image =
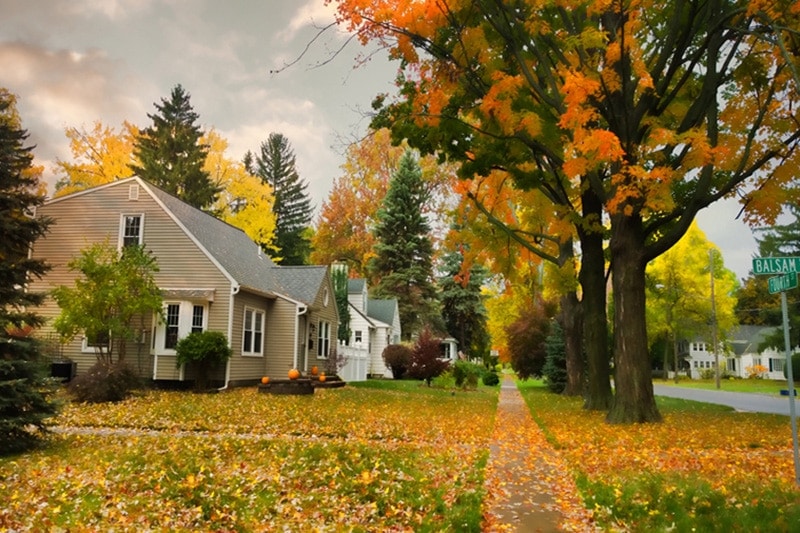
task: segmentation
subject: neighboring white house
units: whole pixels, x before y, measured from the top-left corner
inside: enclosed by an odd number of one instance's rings
[[[738,377],[748,378],[753,368],[759,365],[766,369],[760,376],[766,379],[784,380],[785,355],[781,349],[769,348],[759,351],[759,345],[777,328],[752,325],[741,325],[729,334],[728,345],[727,349],[721,346],[718,355],[720,364],[728,373]],[[690,342],[683,342],[681,350],[684,354],[689,367],[689,374],[692,379],[699,379],[705,369],[713,371],[715,367],[715,357],[711,343],[707,343],[698,338]]]
[[[351,335],[349,344],[353,346],[366,346],[369,352],[368,375],[372,377],[392,377],[391,371],[384,363],[382,356],[383,350],[387,345],[399,343],[401,339],[401,327],[397,299],[371,299],[368,295],[368,288],[365,279],[349,279],[348,284],[348,300],[350,308],[350,327]]]

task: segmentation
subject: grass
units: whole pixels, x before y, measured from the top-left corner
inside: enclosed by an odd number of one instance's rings
[[[779,395],[781,390],[789,388],[786,381],[759,379],[722,379],[720,382],[720,389],[725,391]],[[682,379],[676,384],[673,379],[668,381],[660,380],[654,380],[654,384],[676,386],[681,387],[703,389],[716,390],[716,383],[714,379],[706,380]],[[796,389],[798,384],[795,382]]]
[[[581,408],[581,400],[552,395],[537,383],[522,383],[520,387],[535,419],[543,428],[550,442],[570,466],[586,506],[594,512],[595,520],[602,530],[621,530],[639,532],[684,531],[750,532],[755,531],[788,532],[800,529],[800,490],[795,486],[789,422],[785,416],[738,413],[727,407],[666,398],[656,399],[665,422],[659,424],[609,425],[604,422],[604,413],[588,412]]]
[[[56,434],[48,448],[0,461],[0,530],[231,531],[389,531],[480,531],[484,472],[498,391],[459,393],[390,382],[318,391],[310,397],[260,395],[254,387],[210,395],[152,390],[120,403],[104,405],[69,405],[55,422],[82,430]]]

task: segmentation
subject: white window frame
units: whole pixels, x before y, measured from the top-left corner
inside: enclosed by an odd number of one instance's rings
[[[106,354],[111,346],[111,338],[109,334],[109,343],[105,345],[95,344],[89,344],[89,339],[87,335],[83,335],[81,343],[81,353],[97,353],[97,346],[102,347],[105,351]]]
[[[126,221],[128,217],[137,217],[139,220],[138,244],[140,247],[143,243],[143,235],[144,231],[145,217],[143,213],[122,213],[120,217],[120,222],[118,246],[120,250],[126,246],[125,241],[127,236],[126,233]]]
[[[255,357],[264,357],[266,310],[248,306],[244,306],[242,320],[242,356]],[[248,333],[253,336],[250,341],[251,345],[251,349],[246,351],[246,345]],[[248,322],[248,312],[251,313],[249,323]],[[256,329],[257,324],[261,329]],[[260,320],[256,319],[260,316]]]
[[[317,330],[317,359],[327,359],[330,348],[330,343],[331,339],[330,335],[331,323],[324,320],[319,320]]]
[[[194,330],[198,330],[198,325],[194,324],[195,312],[196,307],[202,307],[202,332],[208,328],[208,301],[167,300],[163,302],[163,310],[166,318],[167,309],[171,305],[178,305],[178,321],[177,325],[178,329],[178,340],[187,336]],[[165,320],[160,320],[156,322],[152,345],[154,353],[158,355],[175,355],[175,348],[165,348],[167,324]]]
[[[363,334],[362,330],[354,330],[354,344],[358,344],[363,343]]]

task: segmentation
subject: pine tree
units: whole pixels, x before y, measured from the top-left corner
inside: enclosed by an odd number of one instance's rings
[[[276,217],[276,226],[274,244],[278,249],[279,257],[273,258],[281,265],[302,265],[307,263],[310,252],[310,243],[309,234],[313,211],[306,181],[301,179],[296,169],[295,155],[286,137],[279,133],[270,133],[267,141],[261,143],[259,155],[255,159],[251,153],[246,154],[244,162],[250,173],[259,177],[273,188],[275,200],[273,209]]]
[[[434,321],[437,308],[436,289],[433,283],[432,257],[433,253],[429,224],[422,212],[422,207],[428,200],[419,165],[411,151],[407,151],[403,156],[390,184],[390,188],[378,213],[378,222],[374,231],[377,242],[374,248],[375,256],[370,263],[370,270],[373,276],[379,280],[375,288],[375,295],[380,298],[397,298],[403,334],[407,340],[425,324]]]
[[[43,323],[43,319],[29,309],[42,303],[45,295],[25,290],[32,276],[41,277],[49,268],[43,261],[29,259],[28,254],[30,246],[47,231],[50,220],[31,217],[30,211],[43,203],[44,197],[38,192],[39,186],[37,175],[33,170],[31,148],[23,146],[28,136],[26,131],[21,128],[21,122],[16,111],[14,95],[0,88],[0,235],[0,303],[0,454],[23,450],[35,444],[45,431],[44,420],[56,412],[56,405],[52,400],[53,387],[45,378],[44,368],[40,360],[40,347],[31,335],[33,328]]]
[[[154,104],[159,113],[147,115],[154,124],[141,131],[135,141],[134,154],[139,164],[130,166],[136,174],[186,202],[200,209],[208,209],[215,201],[221,189],[204,169],[204,165],[209,147],[201,142],[203,132],[196,123],[198,116],[191,106],[189,93],[185,92],[181,85],[177,85],[172,91],[170,100],[162,99],[160,104]]]
[[[485,269],[478,265],[474,265],[466,274],[462,272],[463,257],[460,253],[454,252],[444,257],[444,268],[445,274],[439,280],[440,296],[442,307],[442,315],[449,334],[456,338],[458,342],[459,349],[473,357],[487,358],[489,354],[489,339],[487,329],[487,313],[481,293],[481,287],[486,278]]]

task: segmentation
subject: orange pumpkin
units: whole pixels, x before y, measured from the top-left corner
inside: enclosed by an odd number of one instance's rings
[[[316,366],[312,366],[311,370],[311,374],[315,376],[318,374],[318,367]]]
[[[263,376],[261,379],[261,383],[264,384],[268,384],[269,382],[269,377],[267,376]]]
[[[323,374],[320,374],[319,379],[320,382],[324,382],[326,381],[326,377],[325,373],[321,373]]]
[[[288,375],[289,379],[294,380],[298,379],[300,377],[300,373],[299,370],[295,369],[291,369],[288,373]]]

